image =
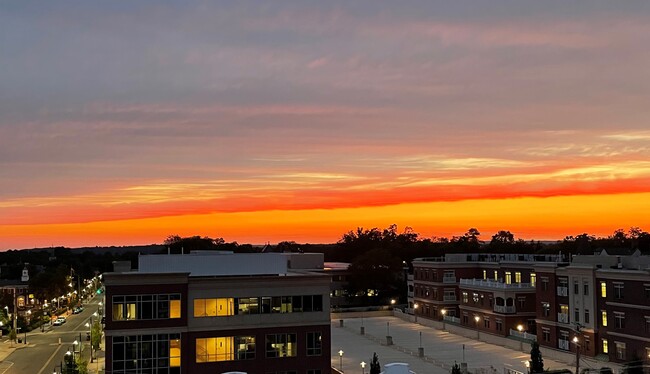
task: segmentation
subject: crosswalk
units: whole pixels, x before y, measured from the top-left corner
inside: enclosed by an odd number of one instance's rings
[[[0,374],[3,374],[13,366],[13,362],[7,361],[3,361],[1,362],[0,363]]]

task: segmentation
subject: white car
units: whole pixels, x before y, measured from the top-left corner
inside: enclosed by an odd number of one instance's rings
[[[59,326],[65,323],[66,322],[66,318],[64,317],[58,317],[53,323],[54,326]]]

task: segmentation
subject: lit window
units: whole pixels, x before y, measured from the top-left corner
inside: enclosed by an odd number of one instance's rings
[[[170,360],[170,367],[180,367],[181,365],[181,346],[180,339],[174,339],[170,340],[170,350],[169,354]]]
[[[498,271],[495,270],[494,273],[494,280],[497,281],[498,281]]]
[[[179,300],[171,300],[169,301],[170,305],[170,313],[169,318],[181,318],[181,301]]]
[[[602,282],[600,283],[601,287],[601,297],[606,298],[607,296],[607,289],[606,282]]]
[[[601,312],[601,323],[603,327],[607,327],[608,318],[607,315],[607,311],[603,310]]]
[[[531,273],[530,276],[530,282],[532,287],[536,287],[536,273]]]
[[[485,270],[483,270],[483,279],[486,280],[487,278],[487,271]]]
[[[512,283],[512,279],[511,272],[505,272],[505,282],[506,284],[510,284]]]
[[[608,353],[608,340],[606,339],[602,339],[602,352],[606,354]]]
[[[515,272],[515,283],[521,283],[521,272]]]

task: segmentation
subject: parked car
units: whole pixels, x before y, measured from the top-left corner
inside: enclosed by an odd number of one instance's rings
[[[78,306],[73,309],[73,314],[77,314],[81,313],[84,309],[82,306]]]
[[[66,322],[66,318],[61,316],[57,318],[53,323],[54,326],[59,326],[65,323]]]

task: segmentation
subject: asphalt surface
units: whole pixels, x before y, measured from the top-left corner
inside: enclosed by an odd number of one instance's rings
[[[471,373],[497,374],[504,373],[504,369],[507,368],[526,373],[525,362],[530,359],[530,354],[496,345],[452,334],[448,332],[405,321],[395,317],[373,317],[363,319],[365,335],[360,335],[361,318],[345,319],[343,328],[339,327],[339,320],[332,321],[332,333],[331,360],[332,366],[338,369],[342,368],[344,373],[367,374],[373,353],[377,353],[382,369],[384,364],[396,362],[408,363],[411,370],[418,374],[449,374],[451,367],[454,363],[466,362]],[[560,369],[570,367],[566,364],[544,358],[544,369]],[[386,337],[390,332],[394,345],[386,346]],[[421,345],[424,350],[424,357],[420,358],[417,351]],[[367,364],[364,370],[361,366],[362,361]],[[338,353],[341,349],[344,353],[342,357]]]
[[[96,297],[86,304],[84,311],[77,315],[72,314],[67,317],[67,322],[60,326],[51,326],[46,328],[44,333],[37,330],[27,333],[27,344],[25,344],[25,334],[19,334],[19,338],[23,339],[23,343],[11,343],[6,341],[2,342],[3,348],[12,351],[0,364],[0,374],[49,374],[59,370],[58,366],[63,362],[66,352],[73,348],[73,342],[81,337],[83,346],[82,355],[88,359],[90,352],[89,341],[86,340],[86,333],[89,329],[85,325],[93,313],[98,312],[100,297]],[[77,353],[79,349],[77,345]]]

